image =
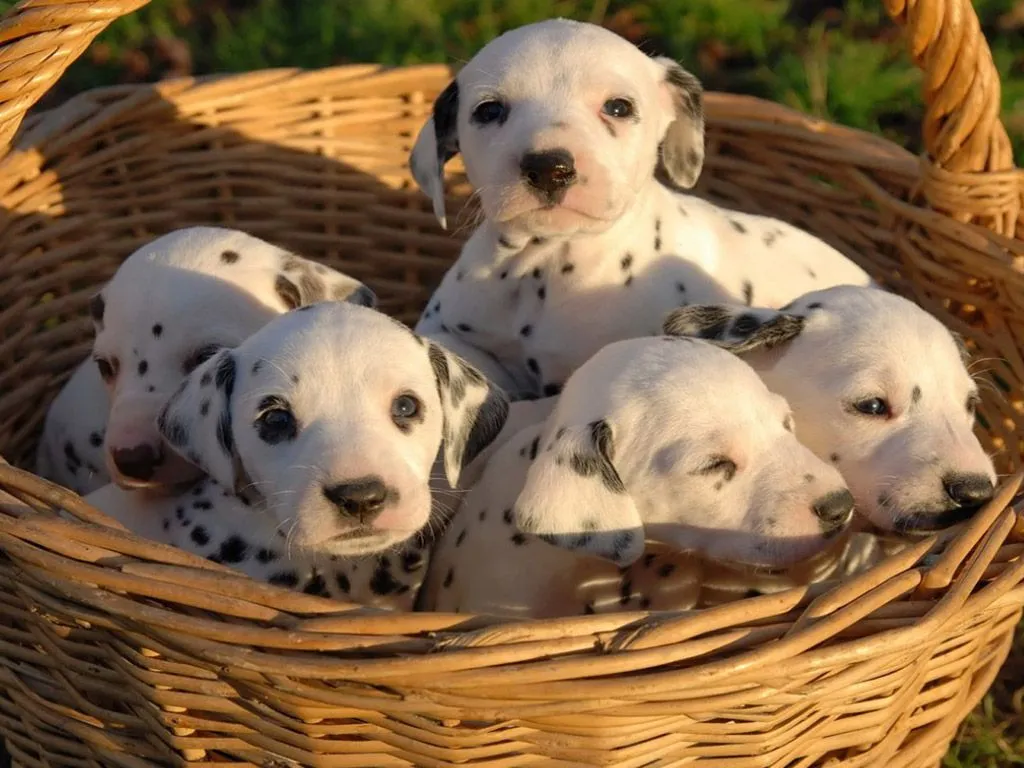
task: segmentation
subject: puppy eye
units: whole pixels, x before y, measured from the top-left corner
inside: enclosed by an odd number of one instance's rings
[[[422,409],[422,404],[414,395],[408,394],[403,394],[398,396],[392,401],[391,410],[392,419],[400,429],[407,430],[413,421],[419,420]]]
[[[624,98],[613,98],[606,101],[602,107],[602,112],[607,115],[614,118],[627,118],[635,115],[635,106],[632,101]]]
[[[198,348],[188,355],[182,365],[182,370],[186,375],[190,373],[201,364],[209,359],[221,349],[221,345],[211,344],[207,344]]]
[[[115,358],[108,360],[104,358],[97,357],[95,360],[99,373],[104,381],[109,382],[117,376],[119,365],[118,360]]]
[[[704,465],[698,470],[698,474],[705,475],[717,474],[720,473],[724,475],[726,480],[731,480],[736,473],[737,469],[736,463],[728,457],[720,455],[715,455],[710,457]]]
[[[275,396],[266,396],[259,404],[255,425],[258,435],[264,442],[272,445],[291,440],[296,437],[298,430],[298,424],[287,402],[282,398]]]
[[[966,403],[966,410],[969,415],[974,416],[981,401],[979,395],[976,393],[971,393],[968,397]]]
[[[485,125],[497,122],[503,122],[507,119],[508,107],[500,101],[494,100],[487,100],[477,105],[472,112],[471,119],[478,124]]]
[[[852,407],[855,411],[861,414],[874,417],[883,417],[887,418],[892,415],[890,406],[887,401],[881,398],[868,398],[855,402]]]

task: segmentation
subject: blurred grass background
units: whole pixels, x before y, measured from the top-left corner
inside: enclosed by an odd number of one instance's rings
[[[830,120],[882,134],[915,152],[920,151],[921,75],[910,62],[898,30],[888,20],[879,0],[464,0],[154,0],[142,10],[110,25],[39,106],[44,109],[90,87],[183,75],[241,71],[280,66],[314,68],[350,62],[412,63],[465,61],[487,41],[508,28],[558,15],[601,23],[650,51],[674,56],[701,78],[707,88],[760,96]],[[1003,768],[1024,763],[1024,635],[982,705],[966,723],[944,762],[947,768]],[[973,0],[1003,79],[1003,117],[1013,140],[1018,164],[1024,159],[1024,0]],[[0,0],[0,12],[11,8],[14,0]]]

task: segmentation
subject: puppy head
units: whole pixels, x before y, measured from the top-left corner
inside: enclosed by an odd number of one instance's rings
[[[781,311],[729,306],[690,306],[674,311],[665,322],[666,333],[703,336],[741,355],[759,372],[770,389],[784,396],[794,409],[801,438],[817,455],[837,465],[855,496],[859,512],[883,530],[908,532],[941,529],[969,517],[993,494],[994,467],[972,430],[979,389],[966,370],[962,344],[936,319],[910,301],[879,289],[843,286],[808,293]]]
[[[457,485],[460,471],[500,432],[507,414],[508,399],[466,363],[376,311],[344,303],[325,302],[277,317],[233,350],[223,350],[194,370],[168,403],[159,420],[161,434],[178,453],[249,502],[262,504],[274,515],[292,547],[334,555],[356,555],[378,551],[411,537],[427,524],[431,514],[430,471],[441,447],[450,485]]]
[[[484,46],[435,101],[433,115],[420,132],[409,161],[415,181],[433,200],[434,210],[444,227],[443,166],[461,150],[469,179],[478,191],[485,214],[503,231],[549,236],[603,231],[626,210],[659,167],[677,186],[692,187],[698,178],[704,159],[704,125],[701,83],[669,58],[650,58],[625,39],[599,26],[556,18],[509,31]]]
[[[106,287],[93,297],[90,307],[95,329],[93,356],[112,398],[105,443],[106,462],[111,476],[121,487],[166,487],[196,478],[196,469],[165,449],[155,426],[159,410],[184,377],[221,348],[237,345],[271,318],[288,309],[329,298],[371,305],[376,302],[373,293],[360,282],[241,232],[211,227],[195,227],[176,231],[155,240],[133,253],[121,266]]]
[[[795,438],[789,407],[781,397],[771,393],[750,367],[722,350],[699,341],[658,337],[613,343],[602,349],[570,377],[547,423],[514,510],[519,528],[560,546],[603,557],[628,566],[643,552],[645,540],[658,541],[721,561],[768,567],[786,566],[817,553],[851,521],[853,501],[838,472],[815,456]]]

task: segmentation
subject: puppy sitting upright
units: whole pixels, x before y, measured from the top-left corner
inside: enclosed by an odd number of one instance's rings
[[[977,385],[965,367],[966,349],[943,324],[912,302],[882,289],[841,286],[809,293],[781,310],[755,309],[732,305],[687,306],[671,312],[665,323],[665,333],[702,337],[737,353],[757,371],[770,389],[784,396],[792,406],[802,442],[839,469],[855,496],[858,513],[883,531],[907,534],[946,528],[973,515],[994,494],[994,466],[972,430],[979,395]]]
[[[224,562],[258,579],[371,604],[408,609],[423,574],[432,525],[442,526],[448,515],[430,489],[435,459],[440,455],[448,482],[455,488],[464,467],[500,432],[508,412],[507,398],[472,368],[379,312],[341,302],[324,302],[279,316],[234,349],[225,349],[195,368],[159,415],[159,432],[175,452],[207,475],[178,496],[155,496],[110,485],[86,499],[139,534]]]
[[[748,365],[705,342],[647,338],[612,343],[600,351],[572,375],[548,419],[528,427],[497,449],[436,547],[418,607],[427,610],[547,617],[643,608],[661,610],[690,608],[698,603],[703,587],[703,559],[764,568],[779,568],[810,559],[834,545],[852,517],[853,499],[835,468],[817,458],[795,438],[788,404],[766,388]]]
[[[598,26],[559,19],[529,25],[506,33],[484,47],[441,94],[411,153],[412,176],[432,199],[435,212],[444,225],[443,166],[460,151],[485,217],[426,307],[416,329],[471,360],[505,386],[531,395],[555,394],[571,372],[608,342],[656,333],[666,312],[684,303],[735,301],[776,308],[811,289],[843,283],[868,284],[868,275],[834,249],[797,228],[769,218],[729,211],[664,186],[655,176],[664,176],[680,189],[694,186],[704,160],[704,122],[701,84],[669,58],[649,58],[628,41]]]

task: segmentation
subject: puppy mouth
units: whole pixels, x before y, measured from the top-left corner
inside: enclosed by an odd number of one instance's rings
[[[973,505],[946,507],[926,507],[914,509],[903,513],[893,519],[892,528],[893,532],[908,536],[924,536],[935,532],[942,531],[972,518],[985,504],[979,503]]]

